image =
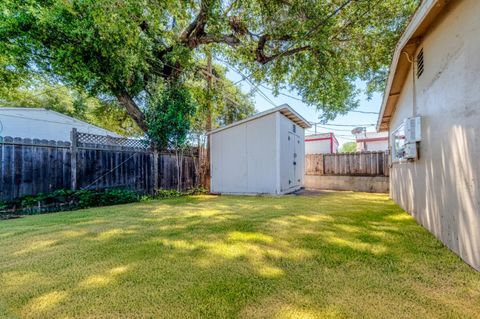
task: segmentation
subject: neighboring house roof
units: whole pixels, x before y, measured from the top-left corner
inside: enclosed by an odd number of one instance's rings
[[[235,126],[263,117],[276,112],[279,112],[285,116],[296,124],[303,128],[309,128],[311,127],[310,123],[306,120],[294,110],[287,104],[283,104],[283,105],[261,112],[247,118],[230,124],[216,129],[209,132],[208,134],[213,134]]]
[[[116,137],[121,137],[121,136],[113,132],[74,118],[55,111],[49,110],[42,108],[7,107],[0,107],[0,117],[30,121],[47,124],[52,123],[50,124],[62,125],[72,127],[77,127],[80,132],[99,134]],[[34,126],[40,130],[44,127],[41,126]],[[32,126],[27,128],[31,130]]]
[[[386,87],[384,94],[381,108],[377,124],[377,131],[384,131],[388,129],[391,117],[394,113],[397,101],[401,92],[407,76],[411,67],[409,60],[411,56],[415,53],[422,38],[436,19],[444,10],[449,1],[443,0],[424,0],[421,4],[411,19],[400,39],[397,44],[390,69]]]

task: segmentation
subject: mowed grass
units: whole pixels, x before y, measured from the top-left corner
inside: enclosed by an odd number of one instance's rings
[[[0,317],[19,318],[350,318],[478,318],[480,314],[480,274],[465,264],[384,195],[342,192],[310,196],[261,197],[198,196],[35,216],[0,222]]]

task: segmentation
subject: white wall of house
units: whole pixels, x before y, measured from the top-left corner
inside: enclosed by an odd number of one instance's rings
[[[319,134],[315,134],[309,135],[305,137],[305,154],[323,154],[338,153],[338,142],[332,133],[321,133]]]
[[[388,142],[388,132],[362,132],[356,136],[357,152],[372,151],[384,151],[388,150],[389,143]]]
[[[385,141],[369,141],[365,142],[365,146],[364,151],[384,151],[388,150],[388,140],[383,140]]]
[[[43,139],[61,141],[70,141],[70,133],[72,128],[76,128],[80,132],[100,135],[119,136],[118,134],[56,112],[39,108],[22,108],[0,107],[0,136],[6,136],[37,139]]]
[[[234,194],[283,194],[297,190],[303,185],[304,177],[304,129],[279,112],[274,112],[269,114],[231,126],[225,129],[214,132],[210,135],[211,143],[211,191],[215,193]]]
[[[413,162],[399,163],[394,161],[391,171],[390,193],[392,198],[411,214],[425,227],[472,266],[480,271],[480,57],[480,0],[465,0],[450,3],[445,14],[441,16],[419,45],[417,52],[423,48],[424,56],[424,73],[418,78],[410,72],[402,90],[395,111],[391,120],[389,132],[392,133],[407,117],[418,116],[422,118],[422,137],[419,150],[419,159]]]

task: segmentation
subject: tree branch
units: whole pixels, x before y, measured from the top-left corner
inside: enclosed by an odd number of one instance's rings
[[[300,52],[306,51],[311,49],[310,45],[299,47],[293,49],[289,49],[280,53],[269,56],[265,55],[264,51],[267,41],[272,39],[271,35],[265,34],[259,37],[257,45],[256,54],[255,60],[261,64],[265,64],[270,62],[281,57],[290,56]],[[284,41],[291,40],[291,36],[284,36],[275,40]]]
[[[208,35],[209,34],[206,35],[194,40],[195,42],[195,46],[201,45],[202,44],[219,43],[223,43],[233,47],[238,45],[242,42],[233,34],[225,35]]]
[[[117,99],[121,105],[125,108],[129,116],[132,118],[142,131],[147,132],[148,130],[147,124],[146,124],[144,115],[138,106],[132,98],[126,91],[122,91],[116,95]]]
[[[200,10],[195,18],[187,27],[182,33],[179,38],[179,41],[184,44],[185,44],[191,48],[195,48],[195,46],[192,47],[191,45],[196,43],[191,41],[192,38],[201,36],[205,33],[204,31],[207,20],[207,14],[211,5],[212,5],[212,0],[202,0],[200,6]]]

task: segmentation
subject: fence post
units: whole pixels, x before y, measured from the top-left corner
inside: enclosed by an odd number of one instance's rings
[[[71,189],[73,190],[77,190],[77,147],[78,137],[77,130],[76,128],[72,128],[71,134],[70,139],[71,137]]]
[[[154,188],[153,193],[155,193],[159,188],[159,153],[157,149],[158,148],[154,148],[153,153],[153,167],[154,183]]]
[[[322,156],[322,175],[323,175],[327,174],[325,172],[325,166],[326,168],[325,163],[325,154],[320,155]]]

